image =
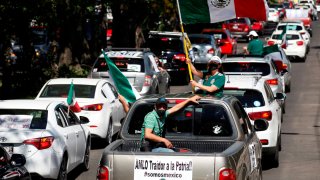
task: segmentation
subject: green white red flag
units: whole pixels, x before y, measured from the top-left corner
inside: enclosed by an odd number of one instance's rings
[[[205,23],[213,23],[220,22],[238,17],[246,17],[258,20],[259,21],[267,21],[268,7],[266,0],[177,0],[179,4],[182,22],[186,24]]]
[[[72,80],[70,86],[67,99],[67,103],[70,109],[74,112],[81,112],[81,109],[78,103],[75,99],[75,93],[73,81]]]

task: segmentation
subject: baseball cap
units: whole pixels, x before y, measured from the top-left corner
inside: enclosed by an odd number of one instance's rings
[[[255,37],[258,37],[258,33],[257,35],[256,31],[252,30],[252,32],[251,30],[247,36],[251,36],[251,35]]]
[[[212,62],[220,64],[222,63],[221,59],[217,56],[212,56],[210,60],[209,59],[209,63],[213,63]]]
[[[156,104],[157,105],[163,104],[167,106],[168,102],[166,98],[162,97],[161,97],[157,99]]]

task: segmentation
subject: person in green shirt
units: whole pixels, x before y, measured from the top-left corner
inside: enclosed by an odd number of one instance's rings
[[[250,31],[248,35],[249,37],[249,39],[251,39],[247,47],[244,47],[244,52],[245,54],[256,55],[262,55],[263,53],[263,49],[264,45],[263,41],[260,40],[258,34],[254,31]]]
[[[169,109],[168,108],[168,101],[163,97],[158,98],[155,104],[154,110],[150,112],[145,116],[141,131],[141,136],[140,140],[141,144],[140,149],[141,151],[164,152],[174,152],[172,143],[164,137],[165,128],[164,128],[166,117],[178,111],[187,105],[187,104],[192,102],[198,104],[197,102],[200,98],[200,96],[196,95],[176,105]],[[161,146],[158,146],[160,142]]]
[[[197,76],[202,79],[202,83],[197,82],[193,80],[190,81],[190,84],[194,87],[196,87],[200,89],[195,92],[198,94],[200,93],[205,95],[207,94],[212,95],[218,97],[222,97],[223,93],[223,89],[225,84],[225,76],[222,69],[221,65],[222,63],[221,59],[217,56],[213,56],[209,61],[207,65],[207,71],[198,71],[189,60],[187,63],[189,63],[191,68],[191,72],[196,76]]]

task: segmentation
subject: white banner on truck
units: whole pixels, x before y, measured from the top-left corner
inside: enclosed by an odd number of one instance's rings
[[[134,180],[153,180],[153,179],[157,180],[161,179],[172,180],[192,180],[192,174],[193,164],[192,160],[176,157],[172,158],[160,157],[162,158],[156,157],[148,157],[150,158],[136,156],[138,157],[135,157],[134,170]]]

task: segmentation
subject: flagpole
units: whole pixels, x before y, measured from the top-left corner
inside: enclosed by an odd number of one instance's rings
[[[190,60],[189,57],[188,49],[187,47],[185,35],[183,26],[181,14],[180,9],[179,0],[177,0],[177,5],[179,17],[180,24],[183,40],[183,44],[186,57],[187,60]],[[187,63],[188,69],[188,73],[191,81],[192,79],[193,81],[193,77],[191,71],[191,67],[189,63]],[[195,89],[192,85],[192,92],[195,93]],[[189,40],[188,38],[188,43],[191,44]],[[191,61],[189,62],[192,63]]]

